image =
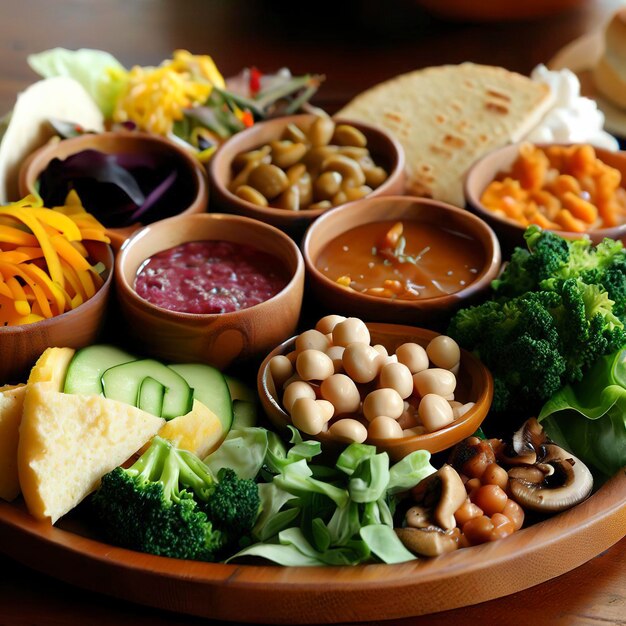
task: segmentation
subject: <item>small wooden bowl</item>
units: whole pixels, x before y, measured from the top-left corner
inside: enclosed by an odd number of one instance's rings
[[[112,281],[114,260],[112,250],[109,245],[98,242],[84,242],[90,253],[91,262],[102,262],[105,266],[104,283],[92,297],[76,308],[55,317],[31,324],[0,327],[0,344],[2,348],[2,357],[0,361],[0,384],[11,382],[24,382],[29,370],[47,347],[68,347],[77,349],[93,343],[97,338],[104,324]]]
[[[485,222],[467,211],[430,199],[401,196],[364,198],[329,211],[310,226],[305,235],[302,246],[308,277],[312,290],[318,299],[330,312],[359,317],[366,321],[384,321],[398,323],[417,323],[427,326],[441,327],[452,313],[461,306],[470,304],[486,290],[499,271],[501,263],[500,246],[494,233]],[[381,221],[416,221],[433,225],[439,228],[466,234],[474,238],[483,249],[484,265],[471,283],[455,293],[434,297],[411,300],[380,297],[365,294],[342,286],[322,273],[316,266],[317,260],[327,244],[338,236],[358,226]]]
[[[434,453],[448,449],[472,434],[477,430],[489,411],[493,395],[493,379],[486,367],[473,355],[465,350],[461,350],[461,366],[457,379],[458,383],[455,397],[463,403],[471,401],[476,403],[467,413],[447,427],[437,431],[423,435],[384,440],[380,439],[370,439],[366,442],[376,446],[378,450],[387,452],[393,461],[397,461],[414,451],[422,449]],[[271,422],[280,431],[285,432],[287,425],[292,423],[290,418],[279,402],[274,382],[269,369],[269,362],[273,356],[290,353],[294,348],[296,338],[292,337],[273,350],[264,360],[260,367],[257,378],[257,388],[263,409]],[[415,342],[425,347],[438,333],[427,329],[391,324],[367,323],[371,336],[371,344],[383,344],[390,353],[394,353],[397,347],[407,342]],[[334,439],[327,433],[321,433],[313,438],[322,442],[324,450],[338,450],[345,446]]]
[[[116,131],[97,134],[87,134],[64,140],[52,140],[29,156],[20,169],[19,180],[20,195],[24,197],[35,190],[38,178],[55,157],[62,160],[81,151],[92,149],[108,154],[149,154],[157,158],[173,159],[181,164],[181,170],[186,176],[179,184],[190,190],[191,201],[178,215],[206,212],[208,200],[208,188],[206,174],[203,166],[191,153],[166,138],[134,131]],[[128,237],[144,225],[144,223],[136,223],[126,227],[107,228],[107,233],[116,252]]]
[[[295,332],[301,308],[304,282],[304,265],[299,249],[289,237],[274,227],[240,216],[204,213],[174,217],[150,224],[130,237],[122,247],[117,257],[115,277],[120,308],[126,320],[131,336],[142,352],[165,360],[181,362],[206,362],[222,369],[235,362],[263,355],[274,346]],[[157,306],[140,297],[133,288],[138,269],[144,261],[156,253],[187,242],[202,240],[222,240],[251,245],[278,258],[289,274],[290,280],[283,290],[270,299],[251,307],[224,314],[196,314],[171,311]]]
[[[212,192],[212,206],[225,212],[243,215],[271,224],[294,236],[300,236],[308,225],[328,210],[312,210],[292,211],[271,207],[261,207],[244,200],[229,191],[228,186],[233,177],[232,162],[238,154],[249,151],[281,138],[286,127],[291,123],[303,128],[308,128],[317,116],[310,114],[302,114],[277,118],[256,124],[248,129],[233,136],[220,147],[209,163],[209,176]],[[403,148],[395,138],[381,128],[346,120],[334,120],[338,123],[350,124],[363,132],[368,140],[368,148],[377,164],[381,165],[390,173],[386,181],[370,193],[367,197],[373,197],[403,193],[405,182],[405,160]]]
[[[496,177],[499,173],[509,171],[519,154],[520,143],[496,149],[474,163],[467,173],[464,184],[465,196],[468,208],[485,221],[493,228],[505,249],[509,250],[515,246],[521,246],[525,247],[524,234],[526,227],[511,219],[503,217],[486,208],[480,200],[483,193],[487,187]],[[594,244],[600,243],[604,238],[619,239],[626,235],[626,222],[617,226],[600,229],[590,229],[583,233],[555,230],[557,234],[567,238],[579,238],[583,235],[588,235]],[[622,177],[621,186],[626,188],[626,152],[622,151],[614,152],[599,148],[594,148],[598,158],[609,166],[619,170]],[[540,147],[545,148],[550,144],[536,144]]]

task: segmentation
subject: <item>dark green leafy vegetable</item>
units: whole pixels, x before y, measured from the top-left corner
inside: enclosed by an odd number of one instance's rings
[[[620,242],[607,240],[595,247],[587,240],[568,241],[553,233],[531,225],[525,233],[528,249],[517,248],[499,279],[493,282],[493,297],[481,305],[462,309],[452,319],[448,332],[462,347],[474,351],[492,372],[495,386],[493,408],[495,412],[514,411],[534,412],[563,385],[581,380],[585,372],[600,357],[626,345],[624,318],[626,307],[626,254]]]

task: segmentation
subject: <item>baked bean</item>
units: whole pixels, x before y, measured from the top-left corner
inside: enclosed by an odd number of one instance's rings
[[[396,420],[385,415],[380,415],[371,421],[368,427],[368,437],[375,439],[386,439],[403,438],[403,430]]]
[[[386,363],[381,369],[379,378],[380,386],[394,389],[404,399],[409,397],[413,391],[413,379],[410,371],[407,366],[401,363]]]
[[[484,512],[474,503],[468,499],[455,511],[454,515],[457,525],[463,527],[466,522],[472,519],[482,516]]]
[[[496,463],[491,463],[486,468],[481,477],[481,481],[483,484],[496,485],[502,490],[506,490],[509,478],[505,469]]]
[[[417,343],[406,343],[399,346],[396,350],[396,354],[398,361],[408,367],[412,374],[425,370],[429,367],[429,360],[425,349]]]
[[[501,513],[506,505],[508,498],[506,492],[496,484],[484,484],[474,492],[474,496],[470,498],[475,504],[483,510],[485,514],[491,516],[496,513]]]
[[[420,396],[424,396],[428,394],[436,394],[443,397],[449,396],[454,392],[456,385],[456,377],[450,371],[440,368],[430,368],[413,374],[413,379],[416,391]]]
[[[515,530],[519,530],[523,525],[525,515],[523,510],[519,504],[513,500],[509,498],[502,512],[513,524]]]
[[[296,370],[303,380],[323,380],[334,374],[334,366],[330,357],[320,350],[310,349],[305,349],[298,354],[296,361]]]
[[[442,397],[433,393],[428,393],[422,397],[418,410],[419,417],[423,425],[429,433],[440,429],[448,425],[453,422],[452,410],[448,402]]]
[[[332,424],[329,429],[329,434],[335,439],[347,443],[363,443],[367,438],[367,429],[362,423],[357,420],[348,418],[340,419]]]
[[[335,414],[338,415],[349,413],[355,413],[359,411],[361,400],[359,391],[354,382],[351,378],[343,374],[334,374],[327,378],[322,382],[320,387],[322,398],[332,403],[335,409]]]
[[[282,403],[287,412],[291,413],[292,408],[295,401],[300,398],[306,398],[315,399],[316,395],[315,391],[311,385],[303,381],[295,381],[285,387]]]
[[[356,383],[368,383],[374,380],[379,373],[382,365],[382,357],[376,350],[366,343],[353,342],[347,345],[344,351],[342,362],[344,370]]]
[[[460,361],[460,348],[454,339],[444,335],[439,335],[430,341],[426,348],[426,351],[430,361],[438,368],[449,369],[455,365]]]

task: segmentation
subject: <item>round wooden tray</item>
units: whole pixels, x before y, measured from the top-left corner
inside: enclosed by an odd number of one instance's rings
[[[213,619],[258,623],[330,623],[389,619],[421,615],[474,604],[523,590],[573,569],[610,547],[626,535],[626,473],[623,469],[587,500],[571,510],[522,530],[501,541],[458,551],[432,560],[422,560],[399,565],[373,565],[349,567],[286,568],[274,566],[229,565],[184,561],[148,555],[110,546],[77,533],[86,531],[70,519],[67,529],[55,527],[37,521],[28,514],[21,503],[0,503],[0,550],[25,565],[80,587],[150,606]]]

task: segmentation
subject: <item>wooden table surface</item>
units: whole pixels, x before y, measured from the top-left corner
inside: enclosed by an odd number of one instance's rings
[[[295,73],[316,72],[327,78],[314,102],[332,112],[365,88],[398,74],[429,65],[470,61],[497,65],[528,74],[537,63],[546,62],[564,45],[582,35],[602,27],[613,12],[625,3],[620,0],[590,0],[567,12],[537,20],[485,24],[446,22],[429,16],[408,0],[319,1],[307,5],[310,15],[301,15],[302,6],[295,3],[233,0],[0,0],[0,112],[11,110],[16,93],[36,79],[25,61],[28,54],[57,46],[107,49],[127,66],[157,64],[178,48],[211,54],[225,76],[237,73],[243,67],[253,65],[266,72],[286,65]],[[604,553],[567,574],[517,594],[471,607],[386,624],[562,624],[626,624],[626,539]],[[200,624],[202,620],[141,607],[80,590],[34,572],[0,554],[0,625],[114,623],[120,625]]]

